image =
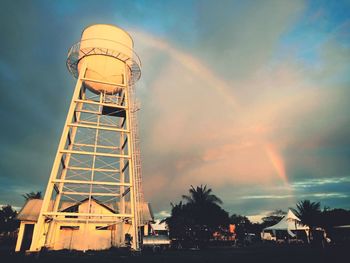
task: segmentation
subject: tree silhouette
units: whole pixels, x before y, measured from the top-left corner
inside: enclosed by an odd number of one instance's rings
[[[27,201],[33,199],[41,199],[42,197],[42,193],[39,191],[35,192],[26,193],[22,195]]]
[[[213,194],[211,189],[206,186],[201,185],[196,187],[191,186],[189,190],[189,195],[184,195],[182,196],[186,203],[179,202],[178,204],[172,206],[171,216],[165,220],[168,224],[170,232],[170,236],[177,239],[180,243],[181,242],[198,246],[205,246],[214,231],[218,231],[223,227],[227,227],[229,220],[228,213],[219,206],[222,202],[218,197]]]
[[[192,218],[190,216],[189,207],[181,202],[179,202],[179,203],[175,205],[171,203],[172,208],[171,212],[171,216],[166,219],[165,218],[165,222],[168,224],[170,231],[170,236],[173,238],[183,239],[186,235],[186,233],[191,227],[194,223]]]
[[[343,209],[324,209],[322,212],[321,223],[322,227],[328,230],[329,230],[335,226],[348,225],[350,224],[350,211]]]
[[[345,243],[349,241],[348,235],[350,235],[345,231],[343,231],[337,227],[346,225],[350,225],[350,210],[341,209],[337,208],[339,209],[324,209],[322,212],[321,222],[321,226],[325,229],[327,233],[327,237],[331,237],[330,238],[334,244],[340,244]]]
[[[310,229],[309,233],[308,238],[312,237],[312,234],[315,229],[320,223],[320,214],[321,216],[320,203],[318,202],[312,202],[309,200],[302,200],[304,201],[299,201],[296,205],[297,209],[292,209],[296,216],[300,219],[301,223],[309,227]]]
[[[235,225],[235,227],[236,239],[237,239],[239,243],[243,244],[245,237],[246,233],[251,232],[253,232],[253,225],[247,217],[245,216],[234,214],[230,216],[230,223]]]
[[[212,203],[215,204],[222,204],[222,201],[216,196],[212,194],[212,189],[208,188],[208,190],[206,185],[197,186],[195,189],[191,184],[191,188],[189,190],[190,195],[182,195],[182,198],[188,202],[188,203],[193,204],[199,205]]]
[[[309,226],[310,228],[314,228],[319,224],[320,214],[321,212],[320,207],[320,203],[318,202],[312,202],[309,200],[302,200],[304,201],[300,201],[296,204],[297,210],[293,209],[293,211],[296,215],[300,219],[302,224]]]
[[[12,205],[5,205],[7,206],[2,206],[2,208],[0,210],[0,233],[4,234],[5,236],[9,234],[17,229],[19,224],[18,220],[16,219],[17,213],[11,206]]]

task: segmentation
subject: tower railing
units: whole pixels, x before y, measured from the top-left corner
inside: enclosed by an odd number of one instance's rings
[[[138,122],[137,113],[140,108],[140,104],[136,97],[135,89],[133,85],[130,86],[130,90],[131,116],[132,126],[131,128],[133,140],[133,146],[134,164],[135,186],[135,191],[136,195],[135,197],[137,205],[138,221],[138,225],[140,226],[144,224],[143,211],[144,199],[142,187],[142,172],[141,155],[140,144],[139,129]]]

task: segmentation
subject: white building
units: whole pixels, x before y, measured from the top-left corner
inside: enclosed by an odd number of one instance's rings
[[[127,246],[124,241],[126,234],[131,234],[131,223],[127,220],[114,222],[110,221],[105,223],[97,222],[94,216],[80,219],[78,216],[70,215],[60,219],[56,218],[56,223],[50,225],[54,228],[46,238],[45,243],[45,247],[51,250],[60,250],[64,249],[75,250],[101,250],[108,249],[112,247],[120,247]],[[32,241],[33,230],[39,215],[43,200],[39,199],[32,199],[27,201],[19,213],[17,217],[21,222],[16,245],[16,251],[25,251],[29,249]],[[117,213],[118,209],[115,204],[106,205],[93,198],[89,201],[88,198],[78,203],[72,203],[66,202],[61,210],[63,212],[78,213],[83,213],[89,210],[88,207],[90,203],[91,213],[98,214],[113,214]],[[148,222],[153,221],[153,215],[149,203],[143,203],[142,208],[143,225],[148,224]]]

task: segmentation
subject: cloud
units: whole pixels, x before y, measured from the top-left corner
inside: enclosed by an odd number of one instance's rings
[[[334,184],[339,184],[348,183],[350,182],[350,178],[348,177],[340,177],[336,178],[329,178],[315,179],[311,179],[300,181],[294,182],[290,185],[293,187],[298,188],[311,188],[311,187],[327,185]]]
[[[306,199],[315,198],[319,199],[328,198],[347,198],[350,196],[349,195],[338,193],[315,193],[311,194],[306,194],[300,195],[297,197]],[[242,196],[241,199],[287,199],[293,197],[292,195],[253,195],[249,196]]]
[[[254,195],[250,196],[242,196],[241,199],[284,199],[294,197],[291,195]]]
[[[193,69],[184,62],[169,55],[167,64],[163,62],[159,76],[150,83],[147,96],[153,100],[143,100],[144,109],[141,113],[142,124],[150,128],[143,140],[148,144],[143,147],[144,161],[145,191],[150,198],[156,200],[155,206],[166,207],[169,202],[160,201],[160,195],[166,200],[174,200],[191,184],[199,184],[204,183],[215,188],[217,192],[226,193],[226,189],[236,185],[246,186],[251,184],[276,185],[288,177],[291,182],[305,175],[298,173],[298,167],[303,167],[321,177],[330,176],[329,169],[339,169],[330,164],[325,170],[325,166],[336,160],[326,161],[323,156],[318,157],[319,151],[339,127],[348,123],[346,116],[333,120],[333,114],[339,113],[339,99],[347,99],[339,95],[348,92],[341,87],[332,85],[334,89],[319,89],[317,79],[310,82],[309,71],[291,59],[262,69],[251,77],[234,83],[231,90],[224,93],[231,95],[237,103],[233,104],[223,96],[222,92],[206,81],[206,76],[197,73],[206,71]],[[293,188],[287,187],[289,194],[255,195],[259,197],[267,197],[283,199],[294,200]],[[149,184],[156,184],[159,173],[163,179],[158,193],[146,190]],[[330,193],[328,197],[325,193],[315,193],[303,197],[318,198],[325,196],[329,198],[337,198],[345,194]],[[204,63],[192,56],[192,60],[202,67],[206,67]],[[232,196],[223,194],[223,200],[232,200]],[[168,49],[160,48],[161,52],[168,52]],[[150,65],[144,60],[145,69]],[[155,164],[155,160],[160,160],[161,165]],[[214,75],[217,80],[222,82],[218,76]],[[143,112],[148,112],[146,116],[142,116]],[[151,65],[157,68],[157,63]],[[226,90],[232,87],[224,86]],[[333,147],[340,147],[336,143]]]
[[[158,212],[154,215],[155,219],[163,219],[168,217],[172,214],[168,212],[170,211],[163,210]]]
[[[236,1],[225,1],[225,5],[210,1],[206,1],[204,5],[202,2],[197,4],[198,11],[197,24],[198,32],[197,39],[199,48],[196,53],[198,56],[202,57],[218,72],[229,78],[244,79],[254,73],[270,59],[278,45],[278,41],[282,34],[288,30],[302,12],[306,4],[302,1],[267,1],[261,2],[257,1],[253,4]]]
[[[253,2],[229,1],[218,4],[212,1],[169,3],[155,3],[146,6],[139,2],[121,2],[107,1],[104,6],[89,1],[75,4],[66,1],[48,4],[44,1],[29,4],[24,1],[19,3],[7,3],[1,11],[1,27],[5,35],[0,63],[1,95],[0,115],[4,124],[1,133],[1,200],[22,204],[21,193],[45,188],[70,99],[74,81],[66,71],[64,63],[67,48],[76,41],[85,25],[100,22],[118,24],[132,32],[136,49],[143,62],[142,78],[137,85],[137,91],[142,107],[139,115],[143,165],[143,186],[147,200],[151,202],[155,211],[170,210],[170,202],[176,202],[191,184],[208,184],[223,201],[225,209],[249,214],[291,206],[309,190],[309,197],[333,205],[347,206],[349,192],[343,185],[347,186],[348,171],[350,121],[347,112],[349,101],[349,56],[348,21],[338,21],[331,29],[322,27],[328,8],[320,9],[309,20],[307,15],[310,4],[300,1],[275,1]]]
[[[262,218],[268,216],[270,212],[273,212],[271,211],[262,211],[261,213],[247,216],[249,220],[253,223],[260,223],[262,222]]]

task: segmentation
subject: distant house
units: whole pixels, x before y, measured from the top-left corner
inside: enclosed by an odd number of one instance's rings
[[[151,223],[148,225],[150,232],[151,235],[164,235],[168,236],[169,235],[169,231],[167,223],[163,221],[159,220],[155,220],[155,221]],[[148,235],[149,234],[145,232],[144,235]]]
[[[45,247],[51,250],[60,250],[64,249],[75,250],[101,250],[108,249],[112,247],[120,247],[125,246],[124,239],[126,234],[131,234],[131,224],[127,220],[121,221],[111,219],[105,223],[97,222],[95,216],[80,218],[70,213],[87,213],[88,210],[93,214],[116,214],[117,209],[112,202],[110,205],[102,204],[97,199],[92,198],[89,203],[89,199],[85,199],[77,203],[65,202],[60,210],[62,212],[69,212],[70,214],[60,218],[56,218],[57,222],[51,225],[55,228],[50,230],[45,242]],[[15,251],[25,251],[29,249],[31,244],[34,227],[38,219],[43,200],[39,199],[32,199],[27,201],[19,213],[17,217],[21,222]],[[142,203],[142,228],[154,219],[149,203]]]
[[[156,220],[144,226],[143,247],[144,248],[151,248],[154,250],[161,249],[165,249],[170,247],[171,241],[169,235],[169,231],[168,226],[165,221],[158,220]]]

